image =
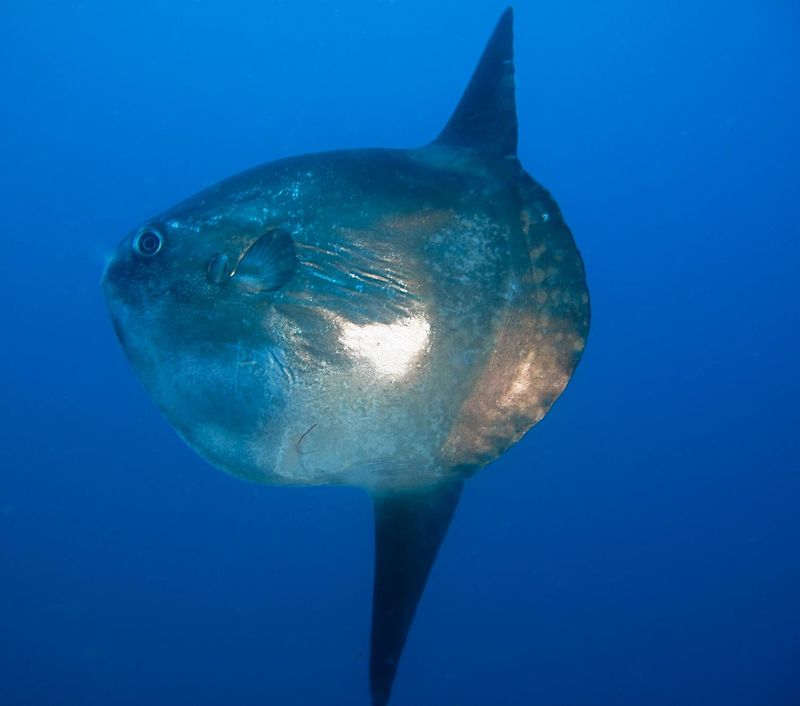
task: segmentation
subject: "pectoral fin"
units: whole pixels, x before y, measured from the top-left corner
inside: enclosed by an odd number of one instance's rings
[[[448,529],[461,493],[462,482],[453,482],[415,491],[374,496],[375,534],[375,567],[371,645],[370,677],[373,706],[384,706],[388,704],[397,667],[415,611],[440,545]]]
[[[292,236],[285,229],[273,228],[264,233],[250,245],[241,257],[235,269],[230,276],[236,285],[248,293],[255,293],[273,291],[280,288],[290,280],[297,268],[298,261]]]

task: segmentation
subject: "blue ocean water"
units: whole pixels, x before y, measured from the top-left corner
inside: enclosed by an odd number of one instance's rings
[[[470,481],[426,590],[400,666],[393,705],[787,705],[800,703],[800,484],[797,266],[800,259],[800,9],[785,1],[523,2],[515,4],[517,84],[521,161],[556,197],[584,255],[594,307],[589,346],[569,388],[547,418],[507,455]],[[133,225],[219,179],[272,158],[331,148],[420,145],[436,135],[460,96],[504,3],[404,0],[49,2],[4,1],[0,50],[0,178],[4,219],[0,365],[0,703],[13,705],[368,704],[367,670],[372,561],[372,510],[364,492],[344,488],[286,489],[250,485],[227,477],[198,459],[169,428],[132,375],[110,327],[98,283],[106,256]]]

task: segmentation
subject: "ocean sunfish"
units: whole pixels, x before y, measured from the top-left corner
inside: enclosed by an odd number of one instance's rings
[[[581,257],[556,203],[524,170],[518,160],[511,12],[510,8],[502,16],[453,115],[433,143],[414,149],[358,149],[306,155],[268,163],[222,181],[144,223],[124,237],[107,265],[102,284],[114,329],[135,372],[176,432],[209,463],[236,477],[260,483],[290,485],[344,484],[364,488],[373,498],[376,547],[370,669],[372,706],[387,705],[399,659],[422,591],[459,499],[464,480],[502,454],[544,416],[565,387],[584,350],[589,324],[589,300]]]

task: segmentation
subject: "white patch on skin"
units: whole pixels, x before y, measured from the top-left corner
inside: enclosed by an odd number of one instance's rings
[[[340,332],[339,339],[346,349],[356,357],[369,363],[379,375],[384,375],[399,379],[405,376],[414,361],[427,347],[430,337],[430,324],[424,316],[415,316],[399,319],[391,324],[372,324],[358,325],[346,320],[339,321]]]

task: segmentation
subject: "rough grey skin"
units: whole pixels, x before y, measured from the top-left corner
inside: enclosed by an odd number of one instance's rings
[[[510,10],[502,18],[460,106],[437,141],[425,147],[407,150],[367,149],[307,155],[263,165],[217,184],[150,220],[122,240],[103,277],[103,288],[116,332],[135,371],[170,423],[198,454],[230,474],[261,484],[348,484],[365,488],[390,505],[394,493],[406,500],[451,487],[496,458],[542,418],[565,387],[583,351],[590,319],[582,261],[554,200],[524,172],[517,159]],[[456,490],[437,541],[406,532],[409,513],[391,520],[391,539],[414,553],[417,542],[433,541],[432,556],[424,557],[420,592],[458,497]],[[388,678],[373,664],[373,704],[385,704],[405,633],[386,658]],[[276,255],[247,256],[252,244],[272,232],[287,233],[285,249]],[[418,598],[390,595],[390,600],[411,601],[406,631]],[[417,502],[409,516],[437,513]],[[154,236],[146,245],[159,251],[143,254],[141,239]],[[397,574],[388,579],[396,592]]]
[[[130,362],[170,422],[197,452],[223,470],[255,482],[290,484],[346,483],[373,489],[392,489],[429,484],[446,476],[468,474],[496,458],[544,415],[566,384],[584,345],[587,299],[580,260],[554,201],[511,161],[493,165],[443,146],[412,150],[363,150],[304,156],[262,166],[201,193],[147,223],[164,236],[162,252],[144,259],[131,250],[132,235],[123,241],[103,280],[110,311]],[[295,241],[300,266],[291,281],[275,292],[250,293],[231,280],[210,282],[208,266],[217,253],[228,253],[234,261],[261,233],[276,225],[288,229]]]

